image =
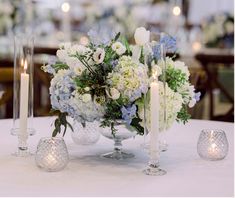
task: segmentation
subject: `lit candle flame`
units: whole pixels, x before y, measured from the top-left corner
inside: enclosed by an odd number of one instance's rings
[[[21,66],[24,67],[24,59],[22,57],[21,62]]]
[[[27,61],[25,59],[24,68],[24,73],[26,73],[27,67]]]

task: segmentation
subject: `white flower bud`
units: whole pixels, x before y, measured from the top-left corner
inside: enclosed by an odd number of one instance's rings
[[[147,31],[144,27],[140,27],[136,29],[134,36],[136,44],[142,46],[149,42],[150,38],[150,31]]]

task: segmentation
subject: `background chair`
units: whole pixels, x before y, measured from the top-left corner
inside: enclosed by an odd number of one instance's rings
[[[234,67],[234,54],[226,52],[227,53],[223,53],[223,50],[220,50],[220,51],[212,53],[205,52],[196,54],[195,58],[200,62],[205,71],[207,75],[208,76],[206,85],[207,91],[209,94],[210,101],[209,105],[209,109],[210,119],[213,120],[228,121],[233,122],[234,120],[234,101],[233,94],[228,91],[228,89],[222,85],[221,81],[218,80],[218,69],[221,63],[224,67]],[[214,103],[215,99],[214,96],[213,91],[215,88],[219,89],[224,95],[227,98],[229,103],[231,104],[231,108],[224,114],[219,115],[215,115],[215,107]]]

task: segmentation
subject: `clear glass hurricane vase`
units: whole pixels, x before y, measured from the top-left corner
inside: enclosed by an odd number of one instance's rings
[[[69,161],[69,157],[67,147],[65,143],[63,138],[59,137],[52,137],[54,138],[48,137],[44,137],[46,138],[41,138],[38,144],[37,149],[35,156],[35,161],[37,166],[42,169],[46,171],[52,172],[53,171],[59,171],[65,168],[67,164]]]
[[[71,133],[72,141],[78,145],[90,145],[94,144],[98,141],[100,137],[99,128],[99,122],[97,121],[90,122],[86,122],[83,124],[77,121],[74,121],[73,126],[73,130]]]
[[[144,136],[144,146],[147,151],[149,155],[149,159],[148,166],[143,170],[144,174],[157,176],[158,175],[165,175],[166,171],[160,168],[159,162],[160,160],[160,154],[162,150],[166,150],[166,144],[161,141],[159,132],[163,133],[165,131],[166,125],[166,88],[165,59],[166,55],[165,50],[165,45],[160,42],[161,34],[153,45],[159,46],[159,52],[160,57],[159,57],[158,61],[161,61],[162,65],[162,71],[161,78],[163,89],[163,93],[161,94],[160,86],[159,77],[158,71],[154,71],[151,67],[150,74],[150,89],[148,95],[145,96],[144,107],[144,127],[145,131]],[[163,118],[159,116],[163,116]]]
[[[134,154],[123,151],[122,145],[122,141],[125,140],[129,139],[133,137],[137,134],[134,128],[129,125],[123,120],[118,120],[115,126],[116,131],[115,134],[112,134],[111,129],[108,127],[104,128],[100,128],[100,133],[105,137],[114,141],[114,147],[113,151],[103,154],[102,157],[114,159],[119,160],[121,160],[134,157]]]
[[[16,154],[18,156],[25,156],[29,155],[27,141],[29,135],[35,135],[35,130],[33,126],[33,67],[33,59],[34,39],[33,35],[28,35],[30,34],[20,32],[15,34],[14,41],[14,82],[13,86],[14,90],[13,101],[13,126],[11,130],[11,134],[18,136],[18,150]]]
[[[161,152],[163,152],[167,151],[168,147],[168,144],[165,137],[165,133],[167,132],[166,120],[167,116],[166,107],[166,96],[165,98],[166,92],[166,65],[165,63],[166,53],[163,43],[162,46],[160,40],[166,36],[166,33],[162,32],[161,33],[151,32],[150,36],[150,40],[153,45],[159,44],[159,56],[160,54],[159,61],[160,59],[163,63],[162,71],[161,80],[163,84],[163,121],[160,135],[159,136],[159,145]],[[147,125],[147,110],[149,103],[148,99],[147,98],[147,94],[145,94],[144,97],[144,124],[145,122],[144,129],[144,142],[142,145],[142,146],[145,150],[149,150],[149,131]],[[150,67],[151,63],[150,61],[149,63],[149,56],[151,57],[154,55],[152,54],[149,55],[145,57],[145,64],[149,65]],[[151,44],[148,44],[147,48],[152,48]],[[152,50],[147,50],[150,51]]]

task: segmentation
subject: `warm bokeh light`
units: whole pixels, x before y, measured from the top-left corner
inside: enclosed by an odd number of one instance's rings
[[[201,43],[199,42],[194,42],[192,45],[193,50],[194,52],[198,52],[201,48]]]
[[[87,45],[89,43],[89,39],[85,36],[82,36],[80,39],[80,44],[83,45]]]
[[[179,6],[175,6],[173,9],[173,13],[175,16],[179,16],[181,14],[181,10]]]
[[[64,12],[68,12],[70,10],[70,6],[68,2],[64,2],[61,7],[62,11]]]

